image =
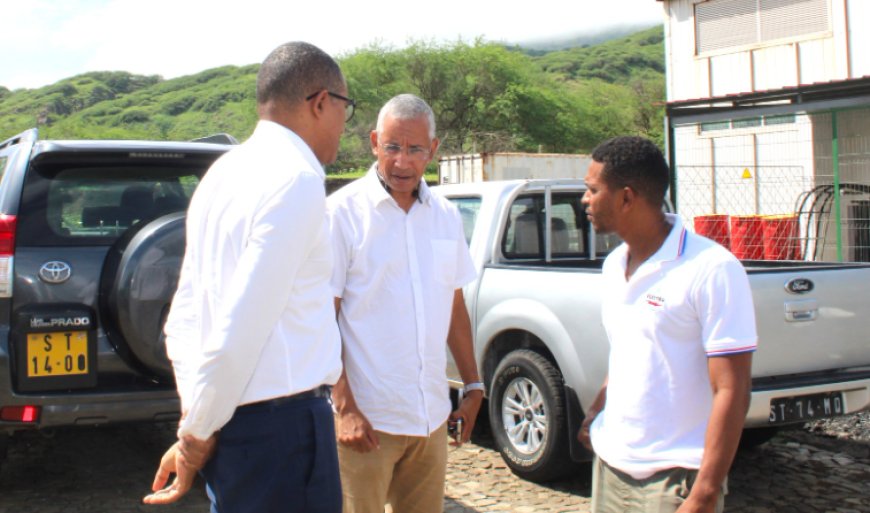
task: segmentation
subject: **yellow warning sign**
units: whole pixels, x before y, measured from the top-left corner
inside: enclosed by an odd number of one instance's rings
[[[752,175],[749,169],[747,168],[746,167],[743,171],[742,176],[743,179],[751,179],[752,177]]]

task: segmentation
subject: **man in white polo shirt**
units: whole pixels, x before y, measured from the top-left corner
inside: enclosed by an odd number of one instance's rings
[[[738,445],[749,400],[751,356],[757,342],[753,303],[745,271],[739,261],[718,244],[686,230],[677,216],[663,213],[661,208],[669,182],[668,167],[661,152],[651,141],[638,137],[619,137],[604,142],[592,152],[592,161],[585,179],[588,189],[583,199],[590,222],[598,233],[614,232],[626,241],[608,256],[603,267],[602,319],[611,345],[607,380],[593,403],[588,408],[578,438],[595,452],[592,511],[596,513],[708,512],[723,511],[726,477]]]
[[[484,393],[473,356],[470,325],[461,287],[476,277],[457,210],[447,200],[432,193],[421,177],[438,148],[433,110],[421,99],[408,93],[391,99],[380,111],[376,130],[371,132],[371,146],[377,160],[367,175],[332,194],[326,201],[335,250],[335,270],[332,281],[342,339],[345,370],[333,391],[345,513],[382,513],[388,501],[395,512],[442,512],[446,469],[447,421],[462,418],[463,429],[459,444],[469,438]],[[446,368],[446,348],[450,348],[467,391],[457,411],[451,413]]]

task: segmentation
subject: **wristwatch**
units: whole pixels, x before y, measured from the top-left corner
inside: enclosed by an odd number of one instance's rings
[[[480,382],[471,382],[463,386],[463,392],[465,396],[471,391],[477,390],[481,391],[485,393],[485,387],[484,383]]]

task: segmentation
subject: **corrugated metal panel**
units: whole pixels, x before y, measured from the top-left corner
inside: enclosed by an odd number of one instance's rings
[[[754,90],[761,91],[777,89],[784,87],[798,85],[797,56],[794,44],[787,44],[760,49],[753,51],[753,66]]]
[[[698,67],[694,57],[694,36],[695,32],[694,19],[694,8],[692,4],[684,0],[665,2],[669,13],[666,35],[669,39],[666,43],[666,63],[668,70],[668,85],[667,89],[668,101],[697,97],[698,86],[688,78],[695,74]]]
[[[571,154],[540,154],[503,152],[499,153],[485,152],[480,154],[470,154],[440,157],[439,162],[440,183],[464,183],[495,180],[538,178],[583,178],[591,161],[589,155]]]
[[[718,55],[710,57],[712,92],[712,96],[719,96],[744,92],[752,91],[750,55],[749,52],[741,52],[732,54]]]
[[[850,0],[847,4],[848,16],[849,54],[851,73],[850,78],[858,78],[864,76],[870,76],[870,54],[867,50],[870,46],[870,31],[867,26],[870,19],[870,3],[866,0]]]
[[[834,56],[834,47],[832,39],[827,38],[825,39],[818,39],[799,43],[799,58],[800,80],[800,84],[810,84],[823,82],[827,82],[835,78],[836,68],[836,62]]]

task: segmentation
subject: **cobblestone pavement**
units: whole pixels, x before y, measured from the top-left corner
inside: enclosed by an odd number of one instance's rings
[[[169,426],[120,426],[59,431],[50,439],[33,432],[13,439],[7,460],[0,471],[0,513],[187,512],[206,513],[209,505],[200,485],[177,505],[166,507],[143,506],[139,501],[148,490],[159,458],[174,436]],[[730,475],[730,493],[725,511],[749,513],[870,512],[870,442],[825,437],[802,430],[783,432],[761,448],[740,452]],[[572,478],[542,486],[521,480],[513,476],[485,438],[476,443],[450,449],[445,513],[518,512],[586,512],[589,507],[589,466],[581,466]]]

